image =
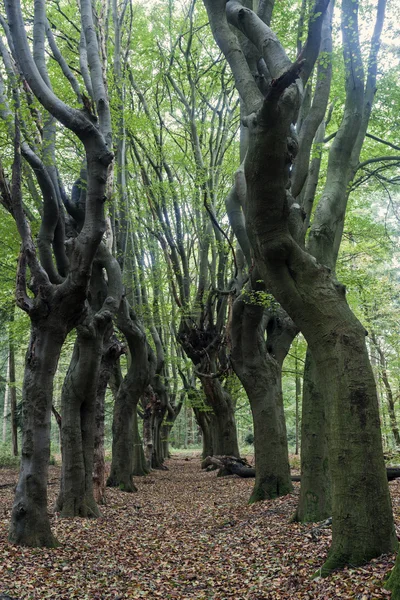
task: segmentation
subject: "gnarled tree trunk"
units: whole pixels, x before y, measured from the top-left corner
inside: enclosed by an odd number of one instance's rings
[[[215,454],[222,455],[227,455],[240,456],[237,435],[233,404],[230,395],[217,378],[207,377],[200,377],[207,400],[212,408],[214,414],[213,423],[213,450]]]
[[[119,340],[113,335],[106,336],[104,336],[109,338],[103,343],[103,350],[97,389],[96,394],[95,421],[94,442],[93,477],[93,492],[94,498],[97,504],[105,504],[106,470],[105,462],[104,439],[105,397],[108,383],[117,361],[125,349]]]
[[[252,303],[249,295],[245,293],[235,301],[232,323],[232,350],[231,359],[235,370],[247,393],[253,416],[256,477],[255,484],[249,501],[250,503],[287,494],[292,490],[288,453],[285,417],[283,407],[281,366],[275,358],[269,354],[264,336],[266,327],[265,310],[263,305]]]
[[[54,319],[44,318],[31,323],[31,337],[27,353],[23,389],[23,429],[21,467],[12,512],[9,536],[10,542],[20,545],[36,547],[54,547],[58,544],[51,531],[47,510],[47,490],[48,468],[50,456],[50,425],[54,378],[61,349],[67,333],[64,327],[60,327]]]
[[[134,440],[133,429],[135,421],[134,413],[140,399],[151,379],[155,364],[153,352],[147,342],[145,333],[134,314],[130,309],[128,302],[124,298],[118,317],[118,326],[124,334],[128,343],[130,354],[130,362],[127,373],[119,387],[114,406],[113,423],[113,437],[111,470],[107,482],[108,486],[117,487],[126,492],[137,491],[132,479],[133,471]]]
[[[397,545],[383,456],[376,389],[365,343],[365,330],[348,307],[343,288],[333,277],[330,270],[302,249],[296,240],[295,225],[301,215],[290,194],[290,168],[298,147],[292,124],[297,119],[300,79],[307,81],[318,55],[322,20],[328,1],[318,0],[310,17],[308,38],[298,62],[291,63],[275,35],[257,16],[237,2],[226,2],[204,0],[215,38],[231,65],[238,91],[252,114],[246,121],[249,132],[249,146],[245,161],[246,193],[246,227],[260,274],[277,300],[304,334],[314,358],[318,374],[318,383],[324,396],[328,398],[329,444],[329,465],[332,481],[332,544],[328,559],[320,571],[324,575],[346,564],[360,564],[383,553],[393,551]],[[360,89],[358,77],[362,76],[357,30],[357,3],[343,0],[342,15],[345,55],[353,70],[348,75],[352,91],[346,105],[354,108],[346,116],[348,125],[335,140],[335,151],[331,160],[341,160],[341,145],[352,136],[360,118]],[[266,94],[262,97],[227,22],[226,13],[233,25],[246,34],[258,49],[272,79]],[[348,180],[340,174],[332,175],[336,183],[330,191],[339,202]],[[273,37],[274,44],[264,43]]]
[[[301,522],[317,522],[329,518],[332,513],[328,442],[328,428],[326,400],[318,386],[317,368],[310,351],[307,351],[303,384],[302,427],[301,434],[301,470],[302,476],[299,500],[294,519]]]
[[[93,495],[93,483],[92,476],[93,470],[95,410],[95,401],[102,350],[103,332],[85,330],[84,326],[79,326],[77,332],[77,337],[69,369],[64,382],[61,403],[62,469],[60,491],[56,506],[57,511],[64,517],[78,516],[83,517],[98,517],[100,513]]]

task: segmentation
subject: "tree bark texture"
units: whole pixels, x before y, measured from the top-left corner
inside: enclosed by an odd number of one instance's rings
[[[235,301],[232,323],[232,349],[231,358],[234,369],[246,391],[252,411],[254,431],[254,444],[256,471],[256,479],[249,503],[285,495],[292,490],[288,453],[288,449],[281,383],[281,369],[276,359],[269,354],[264,336],[266,323],[264,319],[265,309],[263,305],[253,303],[246,293]]]
[[[27,353],[23,389],[23,426],[21,467],[12,510],[9,538],[10,542],[19,545],[35,547],[56,547],[58,544],[51,531],[47,510],[47,483],[50,454],[50,428],[53,382],[61,348],[67,332],[55,326],[51,327],[47,320],[39,321],[31,325],[31,337]]]
[[[97,504],[105,504],[106,472],[104,444],[104,437],[105,397],[108,383],[117,360],[124,351],[124,347],[114,335],[106,335],[103,344],[103,350],[96,394],[95,419],[94,446],[93,483],[93,490],[94,498]]]
[[[240,456],[237,438],[237,432],[232,399],[219,380],[205,377],[201,377],[202,384],[207,400],[212,408],[214,415],[213,423],[214,429],[213,449],[215,454],[226,455]]]
[[[329,424],[329,462],[332,481],[332,546],[327,560],[321,570],[322,576],[346,564],[359,565],[383,553],[391,553],[397,546],[390,499],[384,465],[376,390],[365,344],[365,330],[348,307],[343,286],[336,281],[328,267],[319,263],[298,244],[291,221],[298,216],[290,194],[290,168],[297,152],[297,143],[291,123],[296,120],[299,106],[299,72],[305,81],[312,68],[319,50],[321,23],[328,2],[317,2],[309,23],[309,33],[303,54],[307,62],[291,64],[277,39],[271,49],[261,41],[273,34],[257,20],[257,31],[253,26],[255,17],[236,2],[221,3],[205,1],[215,39],[230,62],[237,87],[247,105],[256,101],[257,107],[246,121],[249,131],[249,146],[245,161],[246,193],[246,226],[256,264],[267,287],[303,333],[313,354],[318,374],[318,384],[324,396],[329,399],[327,417]],[[336,142],[332,160],[350,160],[352,146],[344,143],[357,137],[363,95],[362,74],[357,32],[357,6],[348,0],[343,0],[342,22],[345,39],[345,59],[353,67],[348,76],[350,94],[346,102],[348,122]],[[247,68],[238,62],[241,55],[227,50],[232,34],[226,24],[225,11],[228,7],[234,9],[231,22],[250,37],[259,48],[273,79],[268,92],[260,103],[250,86],[251,74]],[[344,176],[340,173],[330,191],[338,201],[343,197]],[[340,228],[335,233],[336,243]]]
[[[327,410],[324,397],[318,387],[316,366],[310,351],[307,351],[304,371],[302,416],[301,445],[301,470],[302,476],[299,501],[294,519],[303,522],[318,522],[326,519],[332,515],[329,463]]]
[[[127,339],[130,355],[130,361],[127,373],[119,387],[114,406],[113,423],[112,431],[113,436],[111,472],[107,481],[108,486],[117,487],[126,492],[137,491],[132,479],[133,471],[133,445],[134,441],[133,428],[135,421],[134,412],[143,393],[150,381],[154,370],[154,355],[147,342],[145,332],[124,298],[118,316],[118,326]]]
[[[100,516],[100,512],[95,501],[93,493],[93,469],[96,393],[102,353],[103,337],[103,332],[93,328],[88,330],[81,325],[77,331],[77,337],[69,369],[64,382],[62,394],[61,422],[62,448],[62,468],[60,492],[57,503],[57,509],[63,517],[95,517]]]

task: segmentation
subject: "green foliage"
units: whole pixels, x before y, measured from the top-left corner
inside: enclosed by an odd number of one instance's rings
[[[0,444],[0,468],[4,468],[13,469],[18,468],[20,463],[20,458],[16,457],[12,454],[11,447],[7,444]]]
[[[265,308],[271,309],[273,311],[277,309],[279,305],[271,294],[261,290],[249,290],[247,289],[243,291],[243,298],[244,302],[254,305],[262,306]]]
[[[254,434],[253,432],[249,432],[244,439],[245,443],[249,445],[254,445]]]

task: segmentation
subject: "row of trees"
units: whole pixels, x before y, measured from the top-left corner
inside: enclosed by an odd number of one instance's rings
[[[62,348],[69,333],[76,332],[71,361],[63,386],[61,405],[62,477],[57,507],[62,516],[97,516],[104,493],[104,407],[107,385],[114,396],[112,464],[107,484],[134,491],[133,475],[161,465],[166,454],[168,434],[187,395],[203,435],[204,454],[240,455],[234,417],[238,378],[248,397],[254,422],[256,478],[251,501],[280,496],[291,490],[282,389],[282,365],[300,330],[308,343],[304,375],[302,427],[302,484],[296,519],[309,522],[333,515],[333,542],[322,575],[346,564],[358,564],[397,547],[382,450],[377,391],[366,344],[367,331],[348,306],[345,287],[336,277],[343,268],[338,261],[349,195],[371,179],[390,186],[399,160],[389,136],[370,135],[364,157],[363,150],[376,94],[379,49],[386,8],[385,0],[370,8],[375,20],[372,36],[362,45],[357,2],[344,0],[339,8],[342,47],[334,47],[332,29],[337,27],[333,3],[323,0],[298,6],[299,21],[290,8],[277,11],[273,1],[204,0],[204,7],[193,0],[182,7],[171,1],[152,32],[146,12],[128,2],[79,0],[81,25],[76,25],[75,8],[59,1],[48,8],[39,0],[23,16],[19,2],[5,1],[7,19],[1,19],[8,45],[0,44],[3,63],[0,104],[7,149],[0,179],[3,205],[14,219],[22,242],[17,275],[17,303],[29,316],[31,332],[23,386],[23,440],[21,470],[12,515],[10,540],[16,544],[56,546],[48,521],[46,492],[54,377]],[[370,323],[369,337],[382,374],[393,436],[397,427],[379,328],[364,278],[355,283],[364,323]],[[391,145],[394,154],[378,155],[381,144]],[[143,417],[143,446],[139,438],[138,414]],[[127,355],[127,367],[121,371],[122,356]]]

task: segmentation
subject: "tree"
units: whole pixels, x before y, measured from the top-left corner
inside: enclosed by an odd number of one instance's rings
[[[74,109],[62,102],[50,89],[41,61],[42,53],[34,60],[29,47],[19,2],[5,2],[13,53],[30,88],[45,110],[77,136],[85,148],[87,167],[87,188],[84,224],[78,236],[71,241],[68,262],[63,254],[64,247],[62,209],[56,192],[57,182],[51,176],[55,171],[42,170],[46,190],[42,226],[44,244],[39,261],[22,205],[20,131],[18,117],[15,126],[15,147],[12,186],[8,200],[10,210],[15,218],[22,243],[19,265],[17,291],[17,304],[29,314],[31,322],[31,338],[26,358],[23,394],[24,425],[21,469],[12,514],[10,540],[16,544],[32,546],[55,546],[57,542],[51,532],[47,511],[47,474],[50,449],[49,442],[53,381],[61,348],[66,336],[83,318],[92,262],[105,228],[104,217],[104,199],[108,168],[113,156],[107,139],[94,123],[87,111]],[[45,20],[44,2],[35,2],[35,20],[36,50],[43,48]],[[81,4],[82,19],[91,15],[91,3],[83,0]],[[27,266],[30,270],[32,298],[27,292]],[[55,269],[50,249],[53,241],[53,250],[59,261]],[[97,56],[93,54],[88,58],[94,69]],[[103,126],[103,115],[99,113],[100,122]],[[49,118],[49,128],[53,124]]]
[[[268,288],[304,334],[317,366],[319,386],[324,396],[331,398],[328,407],[330,472],[333,488],[332,498],[333,532],[332,546],[328,558],[320,572],[324,575],[345,564],[360,564],[373,557],[396,548],[391,507],[383,460],[376,389],[365,343],[365,330],[348,307],[343,286],[337,282],[330,269],[303,249],[297,233],[302,226],[301,214],[290,193],[290,168],[299,149],[292,123],[297,120],[303,86],[309,78],[319,51],[322,20],[328,2],[317,2],[311,13],[306,44],[297,60],[291,63],[277,37],[265,23],[265,3],[260,4],[260,17],[237,1],[211,2],[205,1],[213,34],[231,67],[237,87],[249,115],[246,121],[249,143],[245,164],[247,190],[245,211],[247,231],[251,242],[255,262]],[[347,145],[349,135],[356,140],[361,123],[363,96],[363,83],[358,42],[357,3],[344,0],[342,4],[342,26],[347,67],[355,66],[348,76],[355,85],[347,105],[353,117],[341,135],[335,138],[336,157],[351,156],[353,144]],[[253,42],[266,66],[270,81],[265,96],[260,93],[235,36],[229,27],[227,20]],[[342,193],[342,180],[336,179],[336,187],[329,181],[326,188],[332,197]]]

